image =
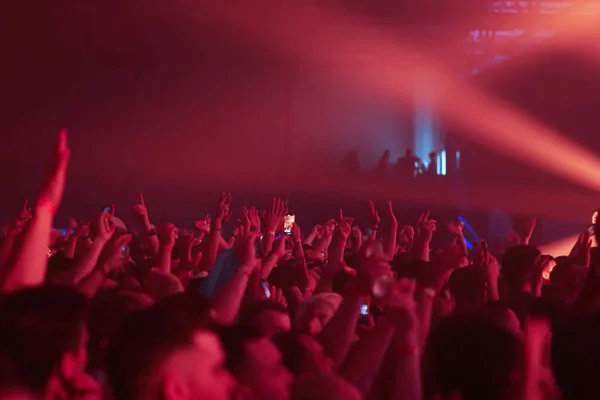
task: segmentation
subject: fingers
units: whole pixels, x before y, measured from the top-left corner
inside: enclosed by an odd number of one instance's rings
[[[142,193],[140,193],[139,198],[139,204],[145,206],[145,203],[144,198]]]
[[[28,199],[25,199],[23,206],[23,211],[28,211]]]

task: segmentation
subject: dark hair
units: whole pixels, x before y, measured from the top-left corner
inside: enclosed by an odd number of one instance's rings
[[[311,356],[311,351],[302,343],[300,339],[303,334],[296,332],[283,332],[275,335],[272,339],[275,344],[278,348],[282,355],[282,360],[284,364],[294,376],[298,376],[307,371],[306,370],[307,361]]]
[[[193,346],[193,336],[198,330],[199,326],[183,318],[156,307],[130,314],[114,332],[109,344],[106,368],[114,395],[117,400],[141,399],[144,394],[145,379],[170,355],[177,350]]]
[[[81,294],[71,288],[47,285],[39,287],[23,289],[0,298],[0,360],[11,368],[13,384],[18,383],[23,387],[41,394],[46,388],[54,370],[60,363],[64,355],[69,352],[75,353],[79,350],[88,310],[88,300]]]
[[[108,339],[126,316],[133,312],[144,308],[146,306],[139,299],[131,295],[138,292],[124,292],[117,289],[110,289],[100,291],[91,302],[90,314],[88,320],[89,338],[88,353],[89,357],[88,366],[93,370],[102,368],[105,360],[106,344]]]
[[[235,375],[239,373],[243,365],[246,358],[246,353],[245,344],[251,341],[259,340],[264,337],[258,329],[254,327],[241,325],[232,326],[219,328],[217,331],[226,354],[226,365],[230,372]]]
[[[483,268],[476,266],[470,265],[466,267],[457,269],[452,272],[449,279],[449,289],[457,303],[466,304],[473,306],[481,305],[483,300],[485,300],[483,294],[485,291],[485,278]]]
[[[240,324],[247,326],[256,326],[260,317],[263,312],[270,311],[278,312],[284,314],[289,314],[288,308],[279,303],[269,300],[261,300],[263,301],[256,302],[247,307],[243,309],[240,315],[239,320]]]
[[[507,396],[512,374],[521,364],[521,354],[519,341],[516,337],[497,326],[494,322],[488,321],[474,314],[462,314],[450,317],[443,321],[431,332],[426,346],[424,364],[426,368],[424,375],[425,387],[434,394],[449,395],[456,392],[460,393],[463,400],[480,399],[503,399]]]
[[[522,286],[531,281],[536,259],[541,255],[540,251],[535,247],[527,245],[518,245],[507,250],[502,258],[502,264],[501,275],[504,283],[513,289],[520,290]]]
[[[560,389],[563,399],[568,400],[574,399],[581,400],[600,398],[600,387],[597,382],[597,372],[600,368],[600,341],[597,334],[600,330],[600,313],[579,320],[571,321],[554,330],[551,343],[551,364],[556,382]]]

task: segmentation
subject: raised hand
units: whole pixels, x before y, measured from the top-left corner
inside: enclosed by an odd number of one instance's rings
[[[372,200],[368,202],[370,217],[370,226],[375,232],[378,228],[381,220],[378,212],[375,207],[375,205]]]
[[[344,219],[342,220],[341,220],[338,226],[338,231],[342,240],[347,241],[352,231],[352,220],[348,219]]]
[[[363,239],[363,235],[359,226],[357,225],[356,225],[352,227],[352,231],[351,235],[353,240],[353,246],[355,251],[357,251],[362,247]]]
[[[418,220],[417,225],[418,234],[424,239],[430,242],[437,228],[437,221],[430,218],[430,211],[421,214]]]
[[[160,232],[159,237],[160,242],[162,246],[172,249],[175,245],[178,238],[179,232],[178,228],[172,223],[167,223]]]
[[[463,233],[464,223],[461,221],[451,221],[448,225],[448,231],[453,235],[459,237],[463,237]]]
[[[522,243],[522,240],[519,234],[515,231],[511,229],[508,234],[507,241],[512,244],[519,245]]]
[[[47,171],[37,203],[36,208],[46,210],[54,215],[62,200],[63,195],[66,182],[67,169],[70,157],[70,151],[67,140],[67,131],[63,128],[59,133],[51,163]]]
[[[209,214],[207,214],[204,218],[200,220],[194,221],[194,225],[197,230],[202,233],[206,233],[210,232],[210,225],[211,219]]]
[[[101,213],[97,221],[97,232],[95,240],[104,243],[108,242],[114,234],[116,230],[116,226],[112,223],[111,219],[111,215],[106,213]]]
[[[143,195],[140,192],[139,199],[139,203],[133,206],[132,210],[134,214],[144,220],[148,220],[149,219],[148,214],[147,206],[146,206]]]
[[[312,232],[317,238],[321,236],[323,232],[323,226],[319,224],[316,224],[313,228]]]
[[[223,191],[220,195],[215,216],[215,219],[221,222],[225,220],[231,216],[231,205],[232,197],[230,193]]]
[[[133,235],[129,234],[120,234],[122,235],[115,236],[105,245],[99,264],[105,273],[107,274],[119,268],[123,265],[123,248],[127,247],[131,241]]]
[[[283,224],[284,218],[287,213],[287,208],[283,200],[277,198],[273,198],[269,207],[265,215],[265,228],[267,229],[267,233],[274,235],[283,228]]]
[[[325,223],[324,230],[324,236],[331,236],[335,230],[336,226],[336,222],[334,219],[330,219]]]
[[[247,206],[242,206],[241,211],[241,220],[243,229],[248,233],[251,229],[251,225],[250,210]]]
[[[251,232],[240,240],[236,250],[237,255],[240,262],[240,266],[244,268],[248,275],[255,269],[258,263],[256,252],[256,243],[259,237],[260,237],[260,233],[256,232]]]
[[[253,231],[260,232],[261,224],[259,213],[258,209],[254,207],[250,207],[248,215],[249,220],[250,224],[250,229]]]
[[[291,236],[295,243],[300,242],[301,242],[302,238],[301,230],[298,224],[294,223],[291,229]]]
[[[401,328],[407,330],[411,330],[417,327],[416,304],[414,293],[416,286],[416,282],[405,278],[401,278],[392,285],[387,295],[383,298],[383,302],[385,313]]]
[[[275,250],[275,255],[279,258],[280,258],[284,257],[287,251],[287,244],[288,244],[290,240],[290,236],[286,235],[283,235],[279,240],[277,244],[277,246]]]

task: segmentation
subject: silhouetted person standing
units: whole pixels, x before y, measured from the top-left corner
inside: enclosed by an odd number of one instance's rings
[[[403,177],[415,177],[421,164],[421,160],[413,154],[413,150],[409,148],[406,151],[405,155],[397,160],[396,168],[399,175]]]
[[[429,153],[429,163],[426,171],[427,175],[437,175],[438,169],[437,156],[438,156],[436,152],[433,152]]]
[[[390,171],[390,166],[389,162],[390,158],[390,152],[389,150],[385,150],[381,157],[375,170],[375,175],[380,178],[384,178],[388,176]]]

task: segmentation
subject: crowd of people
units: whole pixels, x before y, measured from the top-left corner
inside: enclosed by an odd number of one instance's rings
[[[391,202],[381,209],[371,202],[365,205],[363,227],[341,209],[320,225],[302,229],[288,214],[286,201],[275,198],[263,210],[257,205],[235,211],[231,193],[221,192],[213,212],[187,230],[168,223],[154,225],[142,195],[132,209],[138,227],[129,230],[109,205],[88,221],[72,219],[65,235],[53,232],[53,219],[62,199],[70,156],[66,131],[61,131],[38,198],[30,209],[27,203],[5,230],[0,246],[0,399],[218,400],[223,399],[271,400],[380,399],[600,399],[600,387],[592,376],[600,364],[600,313],[600,259],[591,244],[592,231],[584,230],[570,255],[544,255],[529,243],[536,225],[533,218],[524,232],[510,234],[514,243],[502,254],[492,255],[484,240],[468,251],[460,221],[440,225],[425,211],[413,225],[400,226]],[[432,238],[443,229],[453,240],[432,249]]]

